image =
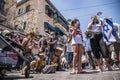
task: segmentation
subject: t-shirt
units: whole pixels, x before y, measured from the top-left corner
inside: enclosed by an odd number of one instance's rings
[[[39,53],[39,49],[34,47],[32,50],[32,53],[35,55]]]
[[[49,51],[54,51],[57,45],[57,41],[56,43],[49,46]],[[51,37],[48,42],[52,42],[53,41],[58,39],[55,37],[51,38],[53,37]]]
[[[94,32],[101,32],[101,25],[100,24],[96,24],[96,23],[92,25],[92,27],[91,31]],[[90,24],[89,22],[88,27]]]
[[[72,44],[71,43],[67,43],[69,44],[66,44],[67,50],[67,52],[73,52]]]

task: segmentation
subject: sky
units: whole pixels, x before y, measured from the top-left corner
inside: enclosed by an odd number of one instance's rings
[[[91,16],[96,15],[98,11],[99,12],[102,12],[102,15],[97,17],[100,18],[107,17],[105,18],[112,17],[113,19],[113,21],[120,24],[120,0],[50,0],[55,6],[63,15],[66,19],[71,19],[78,18],[80,20],[82,32],[84,32],[86,30],[87,26],[90,21]]]

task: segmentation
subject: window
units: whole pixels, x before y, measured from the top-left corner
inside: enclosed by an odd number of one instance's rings
[[[52,18],[54,15],[54,10],[48,5],[46,5],[45,8],[45,12],[48,16]]]
[[[52,18],[53,17],[53,13],[48,13],[48,16]]]
[[[27,22],[25,22],[27,21],[23,22],[23,29],[26,29],[27,25]]]
[[[18,10],[18,14],[19,16],[20,12],[21,9]]]
[[[29,5],[27,6],[26,7],[26,12],[30,11],[30,5]]]
[[[14,29],[15,28],[17,31],[18,25],[15,25]]]
[[[23,8],[20,8],[18,11],[18,15],[23,13]]]
[[[4,0],[0,0],[0,9],[4,9],[5,4]]]

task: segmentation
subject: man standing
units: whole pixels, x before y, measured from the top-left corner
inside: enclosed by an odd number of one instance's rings
[[[100,62],[101,56],[102,54],[102,58],[106,59],[105,60],[105,63],[106,67],[108,70],[112,70],[109,63],[109,52],[105,42],[104,42],[103,38],[104,34],[103,36],[101,28],[102,28],[102,27],[98,20],[96,16],[92,16],[91,21],[88,25],[88,30],[90,30],[93,34],[94,32],[94,37],[90,39],[90,43],[91,45],[92,51],[96,59],[96,63],[98,66],[97,72],[98,71],[100,71],[101,73],[103,65],[101,65],[101,60]]]
[[[50,37],[47,43],[48,45],[48,52],[46,54],[46,65],[50,65],[52,60],[55,53],[55,49],[57,44],[56,45],[57,41],[57,38],[56,40],[55,34],[56,33],[52,32],[50,33]]]

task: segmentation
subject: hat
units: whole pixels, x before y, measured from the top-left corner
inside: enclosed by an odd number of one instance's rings
[[[4,30],[3,33],[3,35],[5,35],[11,32],[8,30]]]
[[[50,35],[55,34],[54,32],[51,32]]]

